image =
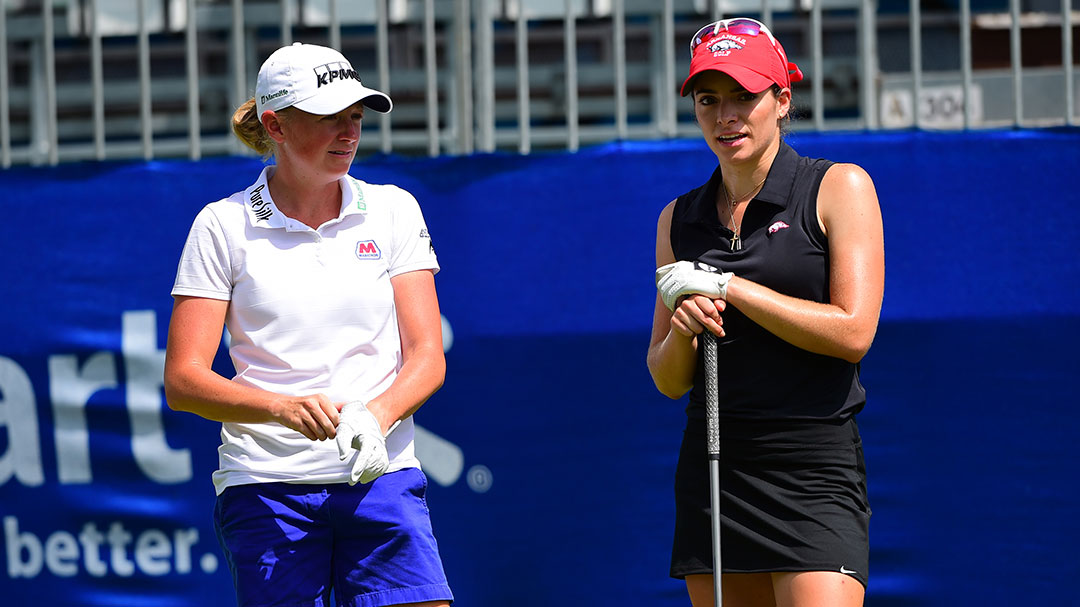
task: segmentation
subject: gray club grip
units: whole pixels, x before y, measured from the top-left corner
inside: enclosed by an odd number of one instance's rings
[[[705,375],[707,448],[710,455],[718,456],[720,452],[718,409],[717,336],[706,330],[700,334],[704,344],[704,364],[703,371]]]

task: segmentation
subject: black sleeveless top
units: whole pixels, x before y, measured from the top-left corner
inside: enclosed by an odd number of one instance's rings
[[[717,193],[722,184],[719,166],[707,183],[679,197],[674,205],[670,238],[676,260],[702,261],[792,297],[825,303],[829,301],[829,258],[827,240],[817,221],[817,195],[822,178],[832,161],[801,157],[783,141],[760,193],[747,205],[741,228],[742,249],[731,251],[732,231],[719,222],[716,207]],[[722,314],[726,336],[718,342],[719,411],[722,418],[733,421],[798,420],[843,421],[859,411],[865,402],[865,392],[859,381],[859,365],[838,358],[811,353],[783,341],[746,317],[732,305]],[[700,350],[686,414],[693,419],[704,419],[704,395],[703,354]]]

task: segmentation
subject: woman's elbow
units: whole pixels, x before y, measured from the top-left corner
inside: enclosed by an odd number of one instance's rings
[[[683,385],[683,382],[674,381],[664,373],[655,368],[651,359],[648,363],[650,374],[656,387],[660,393],[669,398],[675,400],[680,398],[689,391],[692,386]]]
[[[859,364],[868,350],[847,350],[838,354],[838,357],[847,362],[854,364]]]
[[[190,385],[190,380],[184,377],[182,371],[167,362],[165,366],[163,378],[163,389],[166,403],[171,410],[175,411],[186,412],[191,411],[187,404],[189,402],[188,391],[184,387]]]
[[[433,373],[431,378],[433,382],[432,391],[431,389],[432,395],[439,390],[444,386],[445,380],[445,365],[443,365],[441,369],[437,373]]]
[[[680,386],[666,385],[659,382],[654,379],[654,382],[660,393],[672,400],[677,400],[687,393],[689,389],[684,389]]]
[[[849,336],[849,337],[841,347],[841,351],[837,353],[838,357],[848,362],[855,364],[859,363],[865,356],[868,352],[873,342],[876,331],[876,326],[867,330],[857,332]]]
[[[179,404],[183,401],[174,379],[170,379],[170,375],[166,373],[163,384],[165,401],[169,408],[174,411],[185,411],[187,410]]]
[[[445,381],[446,371],[446,367],[445,356],[441,349],[433,350],[428,361],[425,376],[429,382],[430,390],[429,394],[433,394],[443,387]]]

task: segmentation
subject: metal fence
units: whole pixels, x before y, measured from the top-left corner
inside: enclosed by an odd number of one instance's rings
[[[758,18],[770,26],[807,78],[795,86],[796,130],[958,129],[1074,125],[1076,120],[1073,34],[1076,0],[775,0],[43,0],[0,0],[0,167],[89,160],[201,156],[247,153],[227,130],[231,111],[251,95],[258,65],[277,47],[298,40],[341,48],[365,82],[393,96],[395,111],[366,123],[360,151],[419,155],[576,148],[606,141],[696,136],[691,107],[675,93],[689,62],[688,38],[702,23],[734,14]]]

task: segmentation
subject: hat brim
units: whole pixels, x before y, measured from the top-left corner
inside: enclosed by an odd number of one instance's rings
[[[692,82],[704,72],[713,71],[724,73],[735,79],[743,88],[752,93],[758,93],[767,89],[777,83],[771,78],[743,65],[734,63],[728,64],[712,61],[708,65],[692,70],[680,89],[681,96],[686,96],[692,92]]]
[[[309,113],[319,115],[328,115],[335,114],[361,101],[365,107],[380,113],[389,113],[392,109],[392,101],[387,95],[379,91],[368,88],[357,82],[348,82],[348,89],[337,89],[334,94],[317,95],[293,104],[292,106]]]

